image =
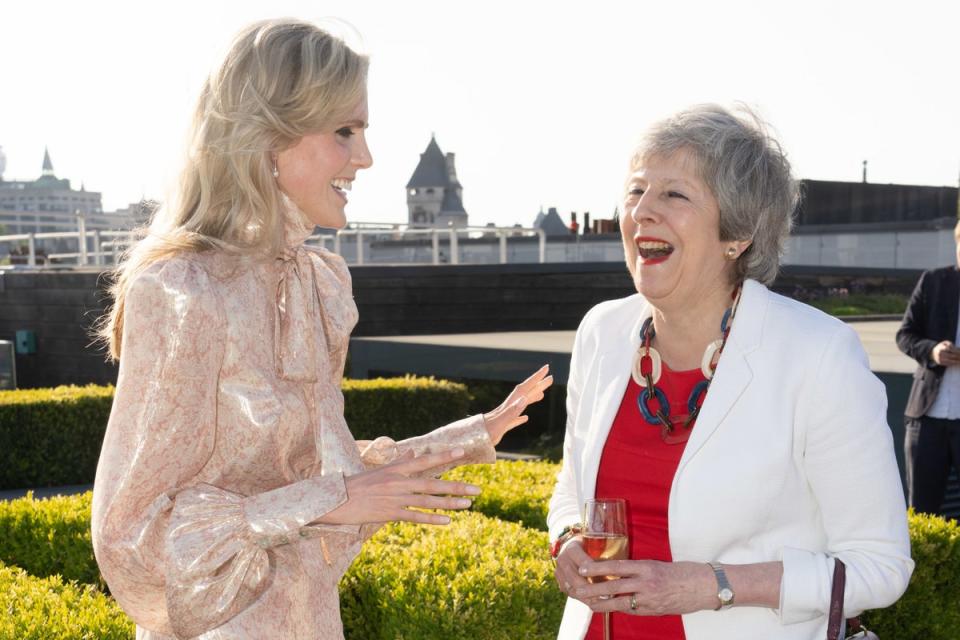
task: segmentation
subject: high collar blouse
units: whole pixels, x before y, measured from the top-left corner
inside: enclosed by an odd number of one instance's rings
[[[344,478],[412,450],[418,454],[462,447],[468,452],[464,462],[492,462],[495,454],[480,416],[471,417],[422,436],[397,443],[387,438],[358,444],[345,424],[340,386],[350,332],[358,321],[349,272],[341,258],[323,249],[304,245],[314,226],[292,205],[285,216],[285,249],[274,261],[242,258],[219,251],[187,253],[153,264],[132,282],[126,297],[120,367],[115,396],[95,481],[92,532],[97,561],[114,598],[138,625],[137,639],[198,638],[209,640],[268,638],[341,638],[337,583],[375,526],[321,525],[315,521],[347,501]]]

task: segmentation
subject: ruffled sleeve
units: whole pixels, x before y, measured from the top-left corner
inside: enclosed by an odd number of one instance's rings
[[[358,441],[362,460],[368,468],[387,464],[408,451],[412,451],[417,455],[447,451],[457,447],[463,448],[466,455],[455,463],[431,469],[427,475],[438,475],[449,469],[465,464],[486,463],[493,463],[496,458],[495,450],[485,426],[483,416],[478,414],[437,429],[427,434],[397,442],[387,437],[380,437],[373,441]]]
[[[321,535],[325,531],[344,529],[338,526],[308,525],[347,500],[342,474],[331,474],[302,481],[271,491],[248,497],[205,484],[195,485],[179,492],[172,507],[165,544],[166,565],[166,598],[172,628],[181,637],[193,637],[221,625],[249,606],[269,586],[271,569],[270,549]]]

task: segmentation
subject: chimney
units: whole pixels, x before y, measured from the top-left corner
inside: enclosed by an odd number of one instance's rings
[[[584,212],[583,221],[584,219],[583,226],[583,233],[586,234],[590,233],[590,215],[589,211]]]
[[[451,184],[457,184],[458,182],[456,174],[455,165],[455,154],[451,152],[447,152],[445,156],[447,175],[448,179]]]
[[[862,181],[865,185],[867,182],[867,166],[868,162],[867,160],[863,160],[863,166]]]

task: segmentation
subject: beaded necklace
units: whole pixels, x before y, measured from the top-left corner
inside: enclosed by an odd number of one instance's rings
[[[660,426],[662,440],[668,444],[676,444],[684,442],[688,439],[710,385],[731,329],[742,291],[742,286],[738,286],[732,297],[734,301],[731,307],[725,310],[721,322],[721,337],[713,341],[706,347],[701,362],[701,371],[706,379],[697,383],[692,390],[687,402],[688,415],[683,419],[682,429],[676,428],[674,422],[670,417],[670,404],[665,392],[656,385],[662,374],[662,362],[660,354],[651,345],[655,332],[652,316],[645,321],[640,331],[641,341],[631,372],[633,379],[642,389],[637,398],[638,407],[646,422],[654,426]],[[654,397],[659,405],[656,411],[651,412],[648,402]]]

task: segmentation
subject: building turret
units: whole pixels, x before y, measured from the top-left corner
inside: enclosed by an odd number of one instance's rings
[[[50,177],[54,178],[56,177],[48,149],[45,147],[44,157],[41,177]]]
[[[451,153],[443,154],[433,135],[428,145],[422,154],[419,162],[407,184],[408,224],[414,228],[447,228],[451,226],[459,228],[467,226],[468,217],[462,202],[462,187],[457,179],[455,165],[455,155]]]

